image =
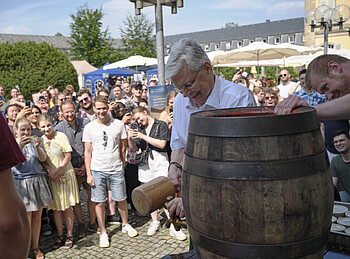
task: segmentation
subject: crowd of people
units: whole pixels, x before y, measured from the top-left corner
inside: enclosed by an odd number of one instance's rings
[[[286,114],[298,106],[314,106],[321,121],[332,169],[334,185],[343,184],[345,193],[341,193],[341,200],[350,201],[350,178],[344,173],[348,168],[350,150],[348,93],[350,93],[350,61],[339,56],[329,55],[322,56],[308,66],[308,70],[299,71],[299,82],[292,82],[289,72],[285,69],[280,72],[281,83],[276,87],[267,87],[266,80],[254,79],[253,75],[244,75],[239,69],[231,82],[215,74],[209,58],[198,43],[190,39],[181,39],[173,46],[166,68],[166,76],[176,87],[177,91],[169,92],[165,108],[157,119],[149,112],[147,86],[141,82],[130,82],[117,79],[110,91],[99,85],[93,96],[88,89],[82,88],[76,94],[70,85],[60,92],[52,86],[35,93],[32,100],[25,100],[16,87],[11,90],[11,100],[5,99],[5,88],[0,86],[0,106],[8,126],[6,130],[2,124],[0,134],[7,135],[11,132],[17,141],[9,139],[9,153],[14,158],[6,164],[11,166],[15,187],[8,186],[8,192],[17,200],[13,193],[15,188],[24,203],[32,232],[33,251],[37,258],[45,257],[39,249],[40,226],[53,210],[53,217],[58,234],[54,249],[61,247],[68,249],[73,248],[73,223],[75,214],[78,222],[77,235],[82,238],[86,231],[99,232],[99,247],[110,246],[104,219],[110,224],[120,224],[122,231],[130,237],[139,235],[128,221],[128,209],[134,209],[130,195],[134,188],[159,176],[169,177],[179,192],[181,188],[181,175],[190,117],[193,112],[215,109],[260,106],[275,106],[275,114]],[[168,218],[185,217],[181,196],[169,201],[165,212]],[[82,185],[87,193],[89,220],[87,229],[83,220],[79,192]],[[158,211],[152,212],[147,235],[155,235],[160,227]],[[170,225],[170,235],[180,240],[186,239],[186,234]],[[8,178],[8,169],[2,165],[0,169]],[[64,234],[62,212],[65,218],[66,230]],[[43,219],[41,212],[47,210]],[[19,214],[18,221],[24,223]],[[106,218],[105,204],[108,209]],[[6,154],[3,148],[0,154]],[[318,71],[325,71],[321,76]],[[336,154],[341,155],[332,160]]]
[[[94,97],[88,89],[82,88],[76,94],[69,84],[61,93],[51,86],[34,94],[32,100],[19,99],[20,93],[17,87],[11,90],[11,99],[5,99],[5,87],[0,85],[0,106],[9,128],[16,139],[19,147],[27,161],[12,167],[15,186],[25,205],[32,231],[33,252],[37,258],[45,258],[39,247],[40,234],[51,235],[54,229],[59,233],[52,249],[63,247],[68,250],[74,246],[73,234],[75,230],[78,237],[85,237],[85,231],[100,233],[100,247],[106,247],[110,245],[105,224],[106,217],[108,224],[121,225],[122,231],[132,238],[139,234],[128,222],[128,209],[136,210],[131,199],[132,190],[141,184],[149,181],[158,176],[167,176],[169,163],[169,143],[171,131],[173,102],[177,93],[173,91],[169,93],[166,107],[162,112],[160,120],[152,117],[148,109],[148,86],[139,82],[132,82],[117,80],[111,92],[102,87],[96,89]],[[82,187],[86,190],[88,201],[89,221],[87,227],[83,219],[79,193]],[[160,228],[158,216],[159,211],[154,211],[151,215],[152,220],[146,235],[155,235]],[[184,241],[187,237],[181,230],[177,231],[171,224],[170,235]],[[74,214],[78,223],[77,229],[73,230]],[[145,161],[140,161],[137,157],[142,154]],[[105,202],[108,208],[107,217],[105,213]],[[65,234],[62,215],[65,219]]]

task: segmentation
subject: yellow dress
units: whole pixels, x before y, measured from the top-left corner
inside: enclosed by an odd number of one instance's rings
[[[61,174],[65,179],[65,183],[56,183],[50,177],[49,182],[52,190],[53,200],[52,204],[47,208],[59,211],[63,211],[71,206],[75,206],[75,204],[79,203],[79,193],[78,186],[75,173],[72,165],[70,161],[66,165],[61,172]],[[56,131],[50,145],[48,145],[48,140],[44,135],[42,138],[42,142],[47,155],[46,163],[53,169],[59,167],[64,158],[64,152],[72,152],[72,149],[69,143],[67,136],[63,133]]]

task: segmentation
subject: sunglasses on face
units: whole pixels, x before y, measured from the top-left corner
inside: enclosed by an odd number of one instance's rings
[[[284,77],[288,75],[286,74],[280,74],[280,77]]]
[[[89,99],[89,97],[86,97],[78,102],[81,104],[83,104],[83,103],[88,101]]]
[[[275,96],[267,96],[266,95],[265,100],[269,100],[272,99],[270,100],[275,100]]]

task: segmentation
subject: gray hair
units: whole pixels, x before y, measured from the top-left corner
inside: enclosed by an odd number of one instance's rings
[[[166,79],[170,79],[178,74],[180,69],[184,65],[183,61],[187,64],[189,69],[195,72],[201,71],[202,64],[207,60],[210,64],[210,60],[205,52],[199,44],[195,40],[184,38],[175,43],[172,47],[170,56],[167,62],[166,67],[165,75]]]

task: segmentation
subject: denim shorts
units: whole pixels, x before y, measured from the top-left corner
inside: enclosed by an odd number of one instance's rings
[[[107,186],[107,181],[109,181],[111,187],[112,195],[112,199],[116,201],[123,201],[127,199],[126,191],[126,187],[124,173],[119,173],[113,174],[96,171],[91,171],[94,181],[94,186],[91,187],[91,201],[98,203],[104,202],[108,199]]]

